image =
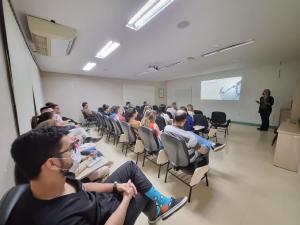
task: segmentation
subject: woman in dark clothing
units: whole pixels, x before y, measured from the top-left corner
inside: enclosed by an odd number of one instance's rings
[[[271,93],[269,89],[265,89],[262,94],[259,101],[255,101],[259,104],[259,110],[258,112],[260,113],[261,119],[262,122],[261,127],[257,128],[258,130],[263,131],[267,131],[269,127],[269,118],[272,111],[272,106],[274,103],[274,99],[271,95]]]

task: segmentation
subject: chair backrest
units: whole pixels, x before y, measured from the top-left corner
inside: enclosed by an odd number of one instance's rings
[[[193,116],[194,120],[194,125],[205,126],[203,127],[207,128],[209,127],[209,123],[208,122],[207,117],[201,114],[196,114]]]
[[[114,120],[116,119],[110,118],[109,119],[112,124],[116,135],[119,136],[122,134],[122,131],[118,123],[118,121]]]
[[[170,163],[175,167],[185,167],[189,166],[190,162],[190,158],[189,156],[188,149],[185,142],[176,137],[171,134],[167,133],[162,133],[161,135],[161,139],[164,146],[164,148],[167,153]]]
[[[104,117],[103,117],[108,131],[113,131],[113,127],[111,123],[111,121],[110,121],[108,116],[104,115]]]
[[[105,122],[103,118],[103,115],[102,114],[98,112],[97,114],[96,112],[97,124],[99,128],[101,128],[105,127]]]
[[[152,129],[142,126],[139,129],[139,134],[144,146],[145,150],[149,153],[154,153],[159,151],[159,148],[158,143],[156,137],[155,137]]]
[[[194,114],[199,114],[203,115],[203,112],[200,110],[194,110]]]
[[[156,121],[155,121],[161,131],[163,131],[166,125],[165,119],[161,116],[157,116],[156,119]]]
[[[2,198],[0,202],[0,225],[4,225],[6,224],[13,209],[22,195],[29,187],[29,185],[27,184],[21,184],[23,185],[18,185],[10,189]]]
[[[225,124],[227,122],[226,119],[226,114],[224,112],[214,111],[213,113],[212,111],[211,118],[211,122],[215,124]]]
[[[130,144],[135,142],[136,140],[136,136],[133,130],[133,129],[129,123],[125,122],[121,122],[121,124],[120,124],[125,135],[129,143]]]

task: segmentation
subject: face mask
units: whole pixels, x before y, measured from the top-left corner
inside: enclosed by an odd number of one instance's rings
[[[66,158],[67,157],[62,158],[58,158],[61,160],[62,168],[60,169],[61,173],[65,176],[67,176],[69,173],[70,172],[74,173],[78,167],[80,162],[80,160],[77,167],[78,158],[77,153],[76,155],[75,151],[72,151],[71,156],[70,158]],[[67,165],[63,160],[64,159],[69,159],[71,158],[72,159],[72,163],[71,163]],[[79,154],[80,156],[80,153]]]
[[[73,159],[73,163],[69,170],[68,171],[73,173],[77,172],[76,171],[79,167],[81,160],[81,155],[79,151],[73,151],[71,157]]]

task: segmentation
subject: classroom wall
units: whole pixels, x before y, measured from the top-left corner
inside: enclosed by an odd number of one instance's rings
[[[235,121],[258,124],[260,123],[260,118],[258,112],[258,106],[255,102],[261,95],[263,89],[268,88],[270,89],[275,99],[275,103],[273,107],[273,112],[270,118],[270,123],[273,125],[278,125],[280,108],[286,108],[290,107],[296,80],[300,80],[300,60],[299,60],[281,64],[283,65],[276,64],[237,70],[214,73],[207,75],[201,75],[189,78],[166,81],[167,93],[167,103],[169,104],[174,101],[180,102],[178,104],[192,103],[195,109],[199,109],[203,111],[205,115],[210,116],[212,111],[225,111],[229,118]],[[200,100],[201,85],[201,81],[204,80],[216,79],[234,76],[243,76],[240,101]]]
[[[14,182],[13,171],[13,162],[10,155],[10,147],[12,142],[17,136],[14,119],[11,99],[10,96],[8,81],[7,77],[7,73],[4,55],[3,44],[2,40],[0,35],[0,102],[1,106],[0,115],[1,122],[0,131],[1,135],[0,136],[0,157],[1,161],[0,166],[0,197],[12,186]]]
[[[159,88],[165,88],[165,82],[148,82],[127,80],[103,78],[89,76],[52,73],[48,72],[42,72],[41,76],[43,91],[45,102],[56,102],[60,107],[63,115],[77,120],[81,118],[81,111],[80,111],[82,102],[87,101],[91,109],[96,110],[105,103],[111,105],[115,104],[118,105],[123,105],[125,100],[123,94],[123,89],[124,85],[150,86],[154,87],[155,103],[156,104],[164,103],[166,98],[159,98]],[[140,106],[143,103],[141,98]],[[139,95],[138,90],[136,95]]]

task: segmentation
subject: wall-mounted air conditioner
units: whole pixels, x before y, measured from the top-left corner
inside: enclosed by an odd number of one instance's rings
[[[35,47],[34,51],[40,54],[47,56],[65,56],[70,54],[76,38],[76,30],[72,28],[58,24],[54,22],[31,16],[27,15],[27,21],[32,40]]]

